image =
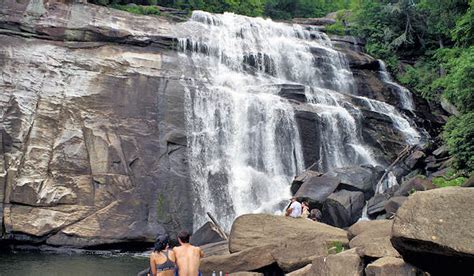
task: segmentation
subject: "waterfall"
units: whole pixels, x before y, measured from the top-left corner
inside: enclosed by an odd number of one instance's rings
[[[378,60],[380,69],[379,73],[382,80],[383,81],[388,84],[394,87],[398,94],[401,105],[401,107],[405,109],[412,110],[414,109],[414,105],[412,96],[409,90],[406,88],[393,81],[390,75],[386,69],[386,65],[385,64],[382,60]]]
[[[279,211],[290,195],[289,186],[292,179],[304,169],[302,147],[295,117],[294,103],[279,95],[283,84],[303,85],[308,107],[313,109],[319,118],[321,137],[319,170],[325,171],[338,167],[365,164],[378,165],[369,146],[363,143],[361,127],[362,112],[346,98],[355,96],[355,82],[344,55],[333,48],[330,40],[325,34],[313,29],[305,29],[301,26],[274,22],[269,19],[251,18],[228,13],[216,15],[200,11],[194,11],[190,20],[182,24],[178,34],[179,58],[195,70],[193,79],[181,79],[186,89],[186,118],[189,152],[190,172],[195,194],[194,226],[199,228],[206,220],[205,213],[210,212],[229,230],[235,216],[246,213]],[[375,111],[386,113],[404,133],[411,128],[406,135],[410,143],[416,143],[416,132],[405,118],[390,105],[364,98],[366,105]]]

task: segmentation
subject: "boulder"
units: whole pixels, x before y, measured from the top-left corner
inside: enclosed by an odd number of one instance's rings
[[[190,243],[196,246],[200,246],[206,244],[219,242],[225,240],[225,237],[222,236],[215,225],[211,222],[207,222],[202,226],[194,233],[193,234],[190,239]]]
[[[339,184],[339,179],[337,178],[323,175],[318,177],[314,176],[308,178],[301,186],[296,193],[295,196],[299,198],[303,198],[308,200],[311,205],[320,206],[326,199],[330,195],[335,191]]]
[[[474,175],[470,177],[460,186],[465,187],[474,187]]]
[[[403,196],[398,196],[390,198],[385,204],[384,207],[386,214],[387,218],[394,216],[397,211],[407,199],[407,197]]]
[[[348,228],[348,236],[350,240],[354,238],[356,236],[364,232],[375,229],[386,229],[387,220],[360,220]]]
[[[374,221],[358,222],[350,228],[349,232],[357,233],[354,238],[351,239],[349,244],[350,248],[359,248],[362,255],[373,258],[380,258],[386,256],[393,256],[397,257],[401,255],[397,252],[393,247],[390,241],[392,224],[392,220],[381,220],[379,221]],[[358,224],[364,224],[359,227]]]
[[[281,263],[294,263],[296,259],[304,259],[309,256],[320,255],[327,255],[328,244],[336,241],[344,244],[348,244],[347,232],[341,229],[320,223],[301,218],[294,218],[264,214],[247,214],[239,217],[235,220],[231,230],[229,242],[229,248],[232,253],[238,252],[255,247],[271,244],[277,247],[280,252],[274,253],[276,258]]]
[[[341,252],[341,253],[325,256],[318,257],[313,261],[311,270],[312,274],[310,275],[331,276],[335,275],[356,276],[363,276],[363,263],[356,249],[352,249],[350,250]]]
[[[204,256],[207,257],[218,255],[225,255],[230,254],[227,240],[219,242],[206,244],[200,247],[203,251],[204,252]]]
[[[423,151],[417,150],[416,150],[407,157],[405,158],[403,162],[407,167],[407,169],[412,169],[420,163],[422,162],[422,161],[426,156],[426,155]]]
[[[347,227],[356,222],[359,217],[360,219],[365,203],[364,198],[364,194],[359,191],[354,191],[340,190],[330,195],[325,201],[322,208],[322,221],[330,225],[338,227]]]
[[[385,212],[385,211],[384,207],[390,196],[391,195],[385,194],[377,194],[372,197],[372,198],[368,200],[367,207],[367,214],[372,218]]]
[[[280,84],[279,86],[280,90],[278,94],[280,96],[288,99],[293,100],[300,102],[306,102],[307,100],[305,93],[305,86],[298,84]]]
[[[354,191],[359,191],[363,192],[366,200],[368,200],[374,193],[375,187],[384,172],[383,168],[379,167],[367,166],[356,166],[350,167],[339,168],[332,170],[325,174],[325,176],[329,176],[339,178],[341,183],[341,188],[344,189]]]
[[[419,175],[405,181],[401,184],[399,189],[395,192],[394,196],[407,196],[416,191],[423,191],[437,188],[432,182],[432,181],[420,175]]]
[[[257,270],[269,266],[275,262],[275,261],[271,253],[275,246],[273,245],[263,245],[265,246],[260,246],[243,250],[239,252],[226,255],[205,257],[201,260],[200,269],[203,273],[210,273],[214,271],[222,271],[225,273],[231,273],[236,272]]]
[[[291,186],[291,192],[294,196],[295,195],[304,182],[309,182],[312,178],[321,176],[322,174],[318,172],[310,170],[305,170],[302,174],[294,178],[294,179]]]
[[[294,271],[285,275],[289,276],[309,276],[313,275],[312,272],[312,264],[309,264],[304,267]]]
[[[447,275],[455,271],[460,275],[474,273],[474,226],[474,222],[472,210],[474,210],[474,189],[468,188],[450,187],[418,192],[410,196],[397,212],[393,223],[391,243],[400,253],[406,261],[430,273]]]
[[[443,158],[448,156],[449,154],[449,153],[448,149],[446,145],[442,145],[431,153],[437,158]]]
[[[379,276],[392,275],[415,276],[422,274],[418,269],[413,266],[409,264],[405,263],[403,259],[394,257],[383,257],[368,265],[365,269],[365,276]]]

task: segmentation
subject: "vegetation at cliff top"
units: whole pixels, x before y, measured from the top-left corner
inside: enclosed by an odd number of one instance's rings
[[[474,171],[474,16],[474,0],[336,0],[154,0],[91,0],[95,4],[109,5],[135,13],[148,14],[159,14],[159,11],[137,6],[126,6],[131,3],[142,5],[159,5],[189,11],[197,9],[217,13],[227,11],[250,16],[264,16],[276,19],[290,19],[296,17],[322,17],[328,13],[337,11],[337,23],[327,27],[327,31],[342,34],[348,31],[352,34],[365,39],[367,52],[377,58],[385,60],[388,68],[400,83],[408,87],[413,92],[430,101],[432,106],[439,106],[442,101],[447,101],[456,107],[460,114],[450,117],[441,137],[448,146],[450,153],[456,157],[455,167],[468,173]]]
[[[460,170],[464,170],[466,175],[474,170],[474,0],[443,0],[437,1],[421,0],[374,1],[360,0],[346,19],[352,23],[351,33],[367,40],[366,48],[369,54],[386,61],[390,70],[396,77],[398,81],[409,88],[413,92],[430,101],[432,106],[439,106],[441,102],[446,100],[451,104],[455,106],[459,114],[450,117],[442,134],[442,138],[447,145],[450,152],[456,159],[455,167]]]

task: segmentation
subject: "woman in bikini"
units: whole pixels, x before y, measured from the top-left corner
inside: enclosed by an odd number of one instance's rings
[[[150,276],[174,276],[176,267],[176,259],[173,251],[168,249],[168,243],[169,239],[167,235],[160,235],[157,239],[155,243],[155,247],[153,251],[150,256],[150,269],[151,271]]]

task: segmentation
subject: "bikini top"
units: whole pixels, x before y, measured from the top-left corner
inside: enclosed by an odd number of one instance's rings
[[[168,256],[168,251],[163,251],[164,256],[165,254],[166,260],[164,263],[160,264],[156,264],[156,266],[157,272],[161,272],[170,270],[174,270],[176,267],[176,266],[175,262],[171,261]]]

